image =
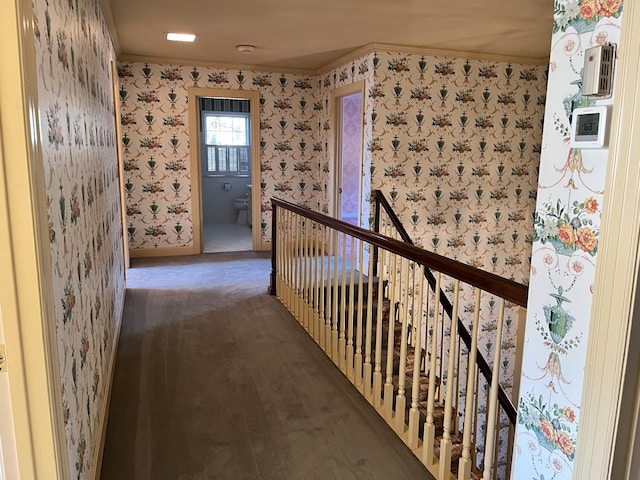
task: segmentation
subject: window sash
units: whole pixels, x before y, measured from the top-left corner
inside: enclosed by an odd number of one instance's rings
[[[211,176],[220,176],[224,175],[229,176],[249,176],[249,165],[250,155],[248,146],[212,145],[205,146],[207,153],[206,157],[207,161],[207,171],[204,175]]]
[[[210,113],[205,113],[203,125],[204,127],[204,143],[208,146],[216,145],[239,146],[249,146],[249,118],[248,114]]]

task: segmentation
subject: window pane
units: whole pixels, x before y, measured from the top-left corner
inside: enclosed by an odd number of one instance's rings
[[[205,117],[205,140],[207,145],[214,145],[218,144],[217,139],[217,133],[219,129],[219,117],[210,115]]]
[[[246,148],[243,148],[239,149],[239,172],[243,173],[247,173],[249,171],[248,152],[248,148],[244,147]]]
[[[216,166],[215,151],[215,147],[207,147],[207,157],[208,171],[211,172],[216,172],[217,170]]]
[[[227,169],[227,152],[226,148],[219,148],[217,149],[218,155],[218,170],[221,172],[225,172]]]
[[[248,120],[246,116],[228,115],[221,114],[217,115],[210,114],[205,116],[205,139],[207,145],[247,145],[247,132]]]
[[[237,148],[229,148],[229,156],[228,171],[231,172],[237,172]]]

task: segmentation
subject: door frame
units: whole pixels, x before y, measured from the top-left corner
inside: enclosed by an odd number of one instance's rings
[[[126,277],[126,271],[130,266],[130,246],[127,221],[127,210],[124,186],[125,179],[124,172],[124,160],[121,137],[122,139],[121,106],[119,99],[119,88],[117,70],[114,60],[111,63],[111,71],[114,106],[114,117],[117,146],[118,180],[121,211],[123,255],[125,270],[125,279]]]
[[[341,103],[341,98],[357,93],[361,93],[361,110],[360,114],[361,122],[360,154],[359,165],[358,198],[358,227],[362,224],[362,183],[364,152],[364,132],[365,126],[364,122],[365,100],[365,79],[357,82],[338,88],[330,92],[331,120],[332,125],[330,143],[331,145],[329,163],[331,170],[329,181],[330,185],[328,190],[331,194],[328,203],[329,210],[335,218],[340,218],[342,174],[341,153]]]
[[[55,480],[69,478],[68,452],[63,414],[61,385],[50,255],[44,174],[40,144],[40,131],[34,34],[33,7],[29,0],[10,0],[3,3],[3,13],[0,17],[0,57],[4,60],[0,72],[0,122],[3,139],[0,156],[0,246],[0,269],[3,273],[0,291],[0,302],[6,350],[6,371],[9,381],[19,474],[22,480],[45,478]]]
[[[245,99],[250,100],[251,172],[252,197],[251,201],[252,213],[252,250],[257,251],[266,249],[261,240],[261,231],[259,227],[261,222],[260,152],[260,131],[259,127],[260,109],[260,93],[256,90],[216,89],[210,88],[190,87],[188,91],[189,117],[190,158],[192,175],[191,184],[191,196],[193,231],[193,254],[202,254],[203,244],[202,180],[201,151],[201,144],[199,136],[201,119],[198,99],[203,97],[210,98],[222,98]]]
[[[633,478],[640,471],[637,442],[640,438],[640,379],[636,370],[639,363],[636,343],[640,338],[640,312],[637,302],[640,286],[640,171],[637,165],[640,154],[640,138],[638,134],[640,122],[640,66],[636,60],[640,51],[640,29],[634,28],[640,24],[640,5],[636,2],[625,2],[619,49],[621,56],[617,64],[609,151],[599,244],[598,260],[593,288],[593,304],[590,320],[580,420],[573,474],[575,478]]]

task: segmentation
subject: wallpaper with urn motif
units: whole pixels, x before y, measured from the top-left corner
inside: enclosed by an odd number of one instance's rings
[[[38,75],[38,102],[43,166],[45,175],[49,235],[52,267],[64,420],[71,479],[91,478],[96,466],[93,461],[100,443],[102,413],[106,404],[107,386],[124,297],[124,265],[112,82],[111,63],[116,57],[103,19],[99,0],[34,0],[34,13],[36,22],[35,41]]]
[[[543,121],[548,65],[520,65],[498,62],[398,52],[377,51],[321,76],[326,98],[334,88],[366,78],[364,181],[371,189],[364,189],[363,204],[368,211],[368,194],[373,188],[382,190],[416,243],[426,249],[521,283],[528,282]],[[497,298],[486,298],[481,306],[482,324],[479,333],[479,349],[491,365],[496,347],[502,350],[500,377],[503,388],[509,393],[512,387],[517,331],[517,309],[508,306],[502,340],[494,338],[497,321]],[[471,291],[463,290],[464,310],[461,316],[469,327],[474,309]],[[507,460],[508,448],[500,450],[501,473]],[[330,126],[327,111],[323,120],[325,139]],[[330,171],[329,159],[325,155],[323,169]],[[444,287],[453,291],[452,282]]]
[[[561,0],[555,2],[549,79],[534,227],[529,297],[514,459],[513,478],[526,478],[563,480],[572,478],[579,423],[594,279],[599,247],[600,222],[609,149],[571,149],[569,142],[570,120],[574,108],[592,105],[613,105],[614,99],[587,99],[581,93],[586,49],[609,43],[619,44],[623,9],[621,0]]]
[[[262,244],[270,243],[271,231],[270,198],[274,196],[313,208],[318,208],[317,196],[324,188],[323,176],[314,160],[317,152],[325,150],[325,145],[318,141],[317,113],[326,107],[319,99],[316,77],[203,67],[133,63],[121,63],[118,68],[125,169],[125,191],[130,245],[132,250],[191,246],[193,242],[193,220],[191,212],[191,183],[196,180],[190,166],[188,87],[258,90],[260,94],[260,112],[260,193],[262,216],[259,226]]]
[[[365,101],[365,182],[385,191],[420,244],[432,250],[521,282],[527,279],[532,219],[546,80],[546,67],[513,65],[469,60],[383,52],[364,56],[319,77],[198,67],[129,63],[119,65],[126,189],[131,249],[191,245],[190,182],[187,90],[190,86],[260,90],[262,242],[270,242],[269,199],[273,194],[327,212],[330,138],[330,92],[335,88],[364,79],[368,84]],[[369,188],[363,188],[364,208],[368,210]]]
[[[191,86],[260,90],[262,242],[271,242],[269,198],[274,195],[326,212],[329,208],[331,128],[331,92],[337,88],[365,80],[362,210],[364,227],[368,227],[370,190],[382,189],[416,242],[425,248],[525,284],[528,279],[548,66],[526,65],[409,53],[380,51],[369,53],[316,77],[197,67],[131,63],[121,63],[119,69],[129,235],[133,249],[191,245],[190,187],[187,88]],[[515,309],[509,309],[504,339],[494,339],[495,319],[489,314],[481,333],[480,348],[488,356],[499,345],[503,350],[503,387],[511,387],[517,322]],[[488,299],[485,311],[494,311],[495,301]]]

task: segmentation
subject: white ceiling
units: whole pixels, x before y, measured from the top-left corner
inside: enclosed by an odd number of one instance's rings
[[[549,56],[553,13],[553,0],[321,0],[103,0],[112,17],[111,27],[116,29],[116,47],[120,56],[178,60],[187,63],[209,62],[261,66],[271,69],[292,69],[316,71],[354,50],[372,43],[377,43],[474,53],[484,55],[504,55],[544,61]],[[193,45],[165,41],[164,34],[169,31],[195,33],[199,36]],[[255,53],[239,54],[235,47],[240,44],[256,45]]]

